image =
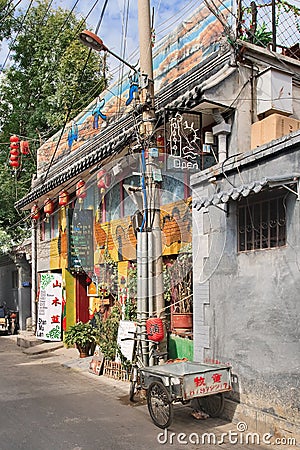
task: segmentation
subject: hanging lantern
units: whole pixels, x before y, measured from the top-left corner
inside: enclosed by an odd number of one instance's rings
[[[54,209],[54,202],[48,197],[44,202],[44,212],[46,216],[46,218],[47,220],[52,213],[53,213]]]
[[[15,156],[17,156],[18,158],[19,154],[19,150],[17,149],[11,149],[10,151],[10,155]]]
[[[37,204],[34,204],[31,209],[31,218],[33,221],[37,221],[38,220],[40,216],[40,212],[39,208]]]
[[[99,189],[106,189],[110,186],[111,182],[111,175],[108,173],[103,169],[99,171],[97,175],[97,185]]]
[[[25,156],[29,155],[30,152],[29,145],[28,141],[20,141],[20,148],[21,154]]]
[[[17,170],[18,169],[20,164],[19,153],[19,137],[15,135],[14,135],[10,137],[10,154],[9,163],[11,167],[15,170]]]
[[[164,338],[164,330],[163,323],[161,318],[153,318],[155,317],[147,319],[146,324],[146,330],[148,339],[155,342],[161,342]]]
[[[86,188],[85,184],[86,185],[85,181],[81,180],[76,184],[76,196],[79,200],[79,201],[81,204],[86,197],[87,195]]]
[[[10,158],[9,163],[12,168],[17,169],[19,167],[20,163],[19,159],[20,158],[16,157],[18,159],[14,159]]]
[[[62,190],[59,194],[59,206],[62,207],[66,207],[69,202],[69,195],[67,191],[66,190]]]
[[[14,144],[19,143],[20,140],[18,136],[14,135],[13,134],[10,138],[10,141],[11,145]]]

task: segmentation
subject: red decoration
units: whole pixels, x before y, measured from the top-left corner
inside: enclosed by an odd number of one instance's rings
[[[59,194],[59,206],[63,207],[67,206],[67,205],[69,202],[69,195],[67,191],[66,190],[62,190]]]
[[[85,185],[86,185],[85,181],[81,180],[76,184],[76,196],[79,200],[79,202],[82,202],[85,197],[86,199],[87,194]]]
[[[164,338],[164,330],[163,323],[161,318],[149,318],[146,322],[146,329],[147,335],[149,340],[156,342],[161,342]]]
[[[37,204],[34,204],[31,209],[31,219],[35,221],[37,221],[38,220],[40,216],[40,212],[39,208]]]
[[[20,165],[19,152],[19,137],[15,135],[14,135],[10,137],[10,157],[9,162],[10,166],[16,170],[19,166]]]
[[[20,150],[22,154],[26,156],[27,154],[28,156],[30,152],[29,148],[29,144],[28,141],[20,141]]]
[[[110,186],[111,182],[111,177],[109,173],[108,173],[103,169],[99,171],[97,175],[97,185],[99,189],[106,189]]]
[[[19,143],[19,137],[15,135],[12,135],[10,138],[10,142],[13,143]]]
[[[17,169],[19,166],[20,164],[18,156],[17,159],[10,159],[9,162],[10,166],[15,169]]]
[[[156,143],[160,154],[161,153],[164,152],[165,144],[164,136],[160,134],[159,134],[156,139]]]
[[[47,198],[44,202],[44,211],[46,215],[46,217],[48,217],[53,213],[54,209],[54,205],[53,201],[49,198]]]

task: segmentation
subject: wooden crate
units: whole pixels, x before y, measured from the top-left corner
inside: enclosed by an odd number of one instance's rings
[[[104,368],[103,375],[117,380],[125,381],[129,380],[129,374],[127,370],[123,368],[121,363],[105,359],[104,364]]]

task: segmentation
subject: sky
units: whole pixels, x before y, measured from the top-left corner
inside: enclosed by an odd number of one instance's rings
[[[138,62],[139,52],[138,21],[137,17],[138,13],[137,8],[138,0],[108,0],[107,5],[103,19],[99,29],[98,34],[108,48],[117,54],[124,57],[125,60],[134,65]],[[154,24],[156,39],[157,43],[163,37],[171,32],[180,22],[189,17],[192,13],[199,5],[199,0],[150,0],[151,14],[154,7]],[[97,4],[88,17],[87,22],[90,28],[95,31],[100,17],[105,0],[98,0]],[[86,17],[96,0],[79,0],[75,10],[78,16]],[[52,7],[60,6],[66,9],[72,9],[77,0],[53,0]],[[0,52],[0,62],[2,63],[5,59],[8,51],[7,47],[4,43]],[[111,70],[117,70],[119,62],[110,57],[109,64]],[[18,7],[26,10],[30,0],[22,0]],[[128,20],[126,22],[127,12],[128,7]],[[126,42],[126,47],[124,50],[124,42]],[[126,39],[124,39],[127,28]],[[14,0],[14,4],[19,3]]]

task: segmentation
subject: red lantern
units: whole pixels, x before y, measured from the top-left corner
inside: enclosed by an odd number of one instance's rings
[[[19,137],[15,135],[12,135],[10,138],[10,142],[11,144],[15,143],[19,143]]]
[[[79,200],[80,203],[82,203],[84,198],[86,198],[87,194],[85,185],[86,185],[85,181],[81,180],[76,184],[76,196]]]
[[[10,159],[9,162],[10,166],[15,169],[17,169],[18,168],[20,164],[19,159],[20,158],[16,157],[18,159]]]
[[[67,191],[66,190],[62,190],[59,195],[59,206],[63,207],[67,206],[67,205],[69,202],[69,195]]]
[[[46,215],[47,218],[53,213],[54,209],[54,205],[53,201],[49,198],[47,198],[44,202],[44,211]]]
[[[39,220],[40,214],[39,208],[37,204],[34,204],[31,209],[31,219],[35,221]]]
[[[149,318],[146,322],[146,329],[147,335],[149,340],[156,342],[161,342],[164,338],[164,330],[163,323],[161,318]]]
[[[97,185],[99,189],[106,189],[110,186],[111,182],[111,177],[109,173],[108,173],[103,169],[99,171],[97,175]]]
[[[27,154],[28,156],[30,152],[29,148],[29,144],[28,141],[20,141],[20,150],[22,154],[26,156]]]
[[[19,155],[19,137],[15,135],[14,135],[10,137],[10,156],[9,163],[12,168],[16,170],[17,170],[20,164]]]

